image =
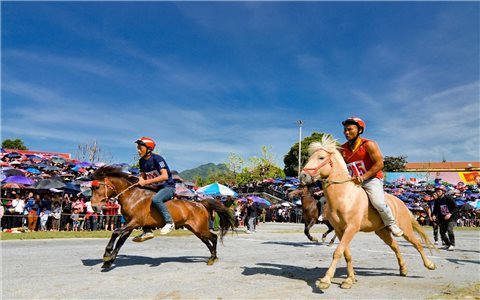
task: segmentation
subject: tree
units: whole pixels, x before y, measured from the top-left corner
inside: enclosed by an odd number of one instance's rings
[[[28,149],[24,144],[23,140],[19,139],[12,140],[10,139],[6,139],[2,141],[2,148],[20,150],[28,150]]]
[[[385,156],[384,159],[384,166],[383,171],[386,172],[400,172],[404,170],[405,165],[407,162],[406,160],[407,156],[402,155],[397,157],[393,156]]]
[[[258,179],[258,181],[262,181],[264,179],[279,177],[285,177],[284,172],[274,163],[275,159],[274,155],[268,147],[262,145],[262,156],[259,158],[253,157],[252,162],[254,167],[253,172],[254,177]]]
[[[102,149],[98,144],[96,140],[93,140],[90,144],[86,143],[87,144],[78,144],[77,149],[76,159],[82,161],[87,161],[91,163],[95,163],[99,162],[110,163],[112,160],[112,155],[108,153],[104,153]]]
[[[228,160],[228,161],[226,164],[228,169],[233,173],[234,177],[235,177],[237,173],[239,173],[242,169],[243,164],[244,166],[245,160],[241,156],[234,153],[229,153]]]
[[[299,171],[298,168],[298,160],[299,144],[298,142],[293,145],[289,151],[284,157],[284,172],[286,176],[294,176],[294,177],[298,176]],[[301,166],[302,168],[309,158],[308,151],[308,147],[312,142],[316,142],[320,141],[323,136],[328,133],[321,133],[315,132],[310,136],[304,138],[301,142]]]

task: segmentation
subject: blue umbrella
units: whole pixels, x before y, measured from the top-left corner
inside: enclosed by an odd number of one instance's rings
[[[41,174],[41,171],[37,169],[33,168],[27,168],[26,171],[33,174]]]
[[[215,196],[235,196],[235,198],[238,194],[234,191],[228,187],[218,183],[215,183],[202,187],[197,190],[197,193],[206,195]]]
[[[69,190],[79,192],[81,191],[80,186],[80,184],[69,182],[67,182],[63,188],[65,190]]]
[[[20,153],[16,152],[12,152],[8,154],[7,153],[6,157],[11,158],[21,158],[22,156]]]

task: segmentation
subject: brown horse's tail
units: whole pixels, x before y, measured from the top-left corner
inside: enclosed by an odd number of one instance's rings
[[[438,253],[438,250],[432,242],[426,233],[423,228],[417,221],[415,217],[410,212],[411,217],[411,221],[413,229],[413,230],[419,234],[422,241],[425,246],[427,246],[430,251],[431,255],[432,253],[432,249],[435,249]]]
[[[206,207],[209,212],[209,215],[211,215],[212,211],[215,211],[218,215],[220,219],[220,231],[219,229],[220,236],[220,240],[223,244],[223,238],[229,230],[235,231],[235,219],[232,211],[226,207],[220,202],[213,199],[205,199],[200,202]]]

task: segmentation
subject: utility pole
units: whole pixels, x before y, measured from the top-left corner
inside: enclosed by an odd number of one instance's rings
[[[302,127],[304,123],[303,120],[299,120],[295,123],[299,126],[299,143],[298,160],[298,178],[300,178],[301,168],[301,149],[302,131]]]

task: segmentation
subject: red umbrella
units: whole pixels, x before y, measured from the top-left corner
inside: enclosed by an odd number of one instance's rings
[[[2,189],[22,189],[25,187],[21,184],[14,183],[12,182],[8,182],[10,183],[6,183],[2,185]]]

